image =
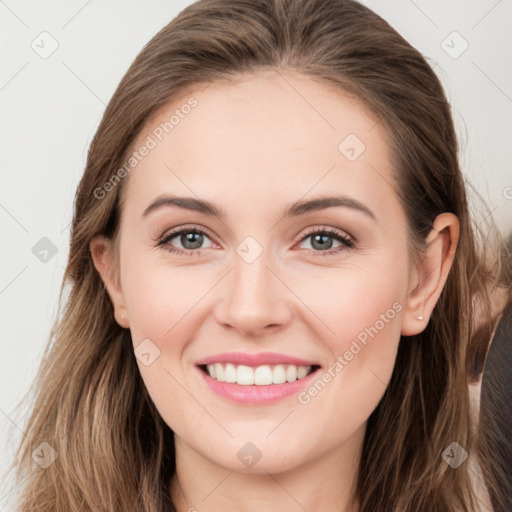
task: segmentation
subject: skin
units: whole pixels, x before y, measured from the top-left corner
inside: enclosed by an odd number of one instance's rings
[[[149,338],[161,353],[148,367],[137,360],[143,380],[160,414],[176,435],[177,473],[169,487],[178,511],[291,511],[358,510],[349,506],[368,417],[378,404],[391,377],[400,335],[413,335],[424,330],[444,284],[453,259],[459,232],[457,217],[447,213],[436,217],[425,258],[415,267],[409,259],[405,214],[393,187],[390,157],[385,131],[365,105],[317,81],[292,73],[266,71],[194,87],[151,117],[133,147],[138,148],[155,127],[193,96],[199,103],[130,173],[122,210],[118,259],[110,241],[99,235],[91,242],[91,253],[113,303],[118,324],[131,330],[134,347]],[[229,401],[209,391],[194,365],[197,359],[227,351],[263,352],[274,351],[316,361],[326,370],[347,351],[358,334],[376,322],[396,302],[403,307],[353,359],[305,406],[294,395],[268,405],[247,405]],[[357,199],[373,212],[375,219],[350,207],[333,207],[286,219],[281,215],[289,204],[335,193]],[[207,229],[202,246],[193,256],[171,254],[153,241],[171,229],[183,226]],[[221,207],[227,216],[223,220],[173,206],[164,206],[143,217],[145,208],[162,193],[205,199]],[[357,241],[350,249],[334,238],[327,250],[341,250],[325,257],[309,232],[315,228],[331,228]],[[351,163],[337,148],[341,141],[351,132],[364,142],[366,150]],[[246,236],[252,236],[264,250],[251,264],[235,252]],[[258,463],[246,468],[236,454],[249,441],[263,454]],[[192,246],[178,236],[171,242],[183,251]]]

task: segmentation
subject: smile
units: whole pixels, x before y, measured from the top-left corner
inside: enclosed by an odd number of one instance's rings
[[[267,405],[295,395],[311,383],[321,366],[313,362],[279,354],[266,353],[257,355],[238,353],[229,353],[206,358],[196,363],[196,367],[203,382],[206,386],[207,393],[211,392],[224,399],[246,405]]]
[[[229,363],[215,363],[202,366],[203,371],[207,372],[210,377],[218,382],[234,383],[244,386],[257,385],[255,386],[277,385],[287,383],[291,383],[304,378],[314,371],[315,366],[310,365],[306,366],[288,365],[281,364],[273,365],[263,365],[255,367],[244,365],[237,365]]]

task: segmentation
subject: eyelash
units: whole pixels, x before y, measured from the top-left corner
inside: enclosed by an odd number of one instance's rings
[[[326,235],[330,238],[340,241],[343,245],[334,249],[319,251],[311,250],[315,257],[324,257],[339,253],[345,250],[351,249],[355,247],[355,241],[351,238],[335,230],[328,228],[314,228],[316,229],[304,235],[298,242],[302,242],[308,238],[319,234]],[[154,240],[156,243],[155,247],[165,248],[169,252],[178,255],[192,256],[195,254],[197,255],[201,249],[191,249],[185,250],[171,246],[169,241],[184,233],[191,233],[204,235],[211,239],[207,231],[194,227],[190,228],[184,227],[168,233],[158,239]]]

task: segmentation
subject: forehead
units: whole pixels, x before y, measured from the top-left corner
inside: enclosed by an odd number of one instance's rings
[[[392,185],[393,181],[387,136],[377,117],[360,101],[331,86],[305,76],[287,72],[265,71],[238,75],[232,80],[221,80],[195,86],[172,101],[152,116],[141,131],[131,149],[135,151],[148,144],[151,148],[130,173],[126,199],[140,211],[157,195],[167,192],[195,195],[215,201],[234,194],[240,197],[240,201],[265,201],[290,202],[310,193],[314,194],[327,191],[349,192],[372,201],[396,200]]]

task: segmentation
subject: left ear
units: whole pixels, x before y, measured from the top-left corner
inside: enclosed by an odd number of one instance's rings
[[[455,256],[459,235],[460,228],[458,219],[453,213],[442,213],[435,218],[432,229],[427,238],[427,247],[424,255],[420,263],[412,273],[411,278],[412,285],[406,300],[402,320],[402,327],[401,334],[405,336],[415,335],[423,331],[428,323],[431,314],[440,296],[443,289]]]

